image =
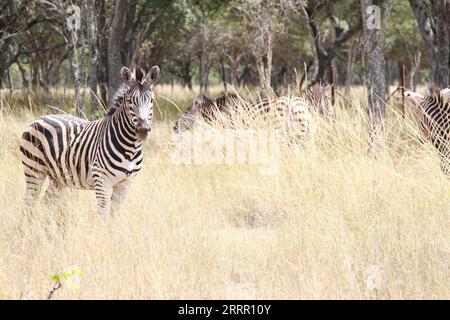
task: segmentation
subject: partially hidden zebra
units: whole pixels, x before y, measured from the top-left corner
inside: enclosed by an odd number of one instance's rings
[[[216,119],[223,116],[233,122],[236,115],[243,115],[244,121],[249,119],[259,124],[271,124],[274,129],[285,129],[289,135],[294,136],[299,140],[304,140],[310,137],[312,121],[311,113],[304,98],[293,96],[285,96],[253,102],[249,102],[233,94],[222,96],[216,99],[210,99],[204,96],[200,96],[193,103],[178,119],[173,129],[177,133],[181,133],[187,130],[191,130],[198,122],[203,121],[211,123]]]
[[[443,173],[450,178],[450,87],[439,91],[440,90],[433,89],[431,93],[425,96],[421,95],[421,94],[409,91],[405,92],[405,96],[418,107],[418,121],[419,129],[424,138],[430,141],[434,147],[438,152],[440,159],[440,165]]]
[[[24,169],[27,200],[36,199],[40,192],[46,178],[50,178],[47,193],[50,197],[61,188],[65,186],[74,188],[95,190],[97,205],[100,214],[104,214],[117,212],[121,203],[128,192],[134,178],[142,167],[143,157],[142,145],[151,129],[153,114],[153,102],[154,96],[153,87],[157,80],[160,70],[155,65],[146,76],[138,66],[133,73],[127,68],[123,67],[120,73],[123,80],[123,85],[119,90],[120,94],[114,98],[119,102],[115,109],[102,119],[95,121],[89,121],[63,114],[43,116],[32,123],[23,132],[20,147]]]
[[[331,86],[320,82],[318,82],[300,92],[300,97],[304,99],[306,103],[312,112],[317,112],[325,117],[325,118],[330,119],[334,116],[334,106],[332,102],[331,91]]]

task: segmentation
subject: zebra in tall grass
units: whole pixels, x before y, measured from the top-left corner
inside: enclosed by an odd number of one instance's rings
[[[325,118],[330,119],[334,116],[334,106],[332,102],[331,91],[331,86],[327,84],[322,84],[321,82],[317,82],[317,83],[311,86],[304,90],[300,93],[300,97],[304,99],[312,112],[317,112],[325,117]]]
[[[120,101],[116,109],[104,118],[97,121],[89,121],[63,114],[43,116],[29,125],[23,133],[20,147],[26,183],[26,194],[28,199],[37,198],[47,176],[50,181],[47,195],[51,195],[64,186],[74,188],[95,190],[98,209],[101,214],[116,212],[127,193],[133,180],[142,166],[143,162],[142,144],[151,129],[153,114],[153,101],[154,97],[153,86],[157,81],[160,70],[155,65],[145,77],[140,68],[136,67],[134,73],[124,66],[121,70],[121,76],[123,80],[123,86],[119,89],[120,95],[116,96],[116,101]]]
[[[180,117],[173,128],[176,133],[180,133],[193,128],[198,122],[203,121],[210,123],[220,117],[225,117],[232,125],[235,121],[234,117],[241,117],[244,123],[253,122],[259,125],[267,125],[277,130],[282,129],[286,130],[285,132],[299,140],[304,140],[310,136],[312,120],[311,113],[305,100],[299,97],[293,96],[287,96],[253,102],[248,102],[235,95],[225,95],[215,99],[210,99],[204,96],[200,96],[193,103]]]
[[[430,94],[426,96],[410,91],[405,92],[406,97],[414,103],[418,108],[418,119],[420,131],[425,138],[430,141],[438,152],[440,157],[440,165],[443,173],[450,178],[450,87],[440,91],[438,90],[433,90]]]

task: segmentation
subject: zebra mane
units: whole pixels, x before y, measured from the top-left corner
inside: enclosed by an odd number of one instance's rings
[[[129,88],[129,86],[125,84],[122,84],[116,91],[113,96],[112,101],[109,105],[106,116],[110,116],[114,114],[119,108],[122,104],[124,99],[125,94]],[[134,81],[138,81],[141,82],[144,76],[144,73],[140,66],[141,65],[136,65],[134,71]]]
[[[108,107],[106,116],[112,116],[119,108],[123,102],[125,93],[126,93],[129,88],[126,84],[122,84],[116,91],[113,96],[112,100]]]

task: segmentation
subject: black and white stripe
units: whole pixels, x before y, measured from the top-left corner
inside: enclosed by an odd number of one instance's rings
[[[152,88],[159,75],[159,68],[155,66],[151,70],[148,75],[144,78],[141,70],[137,67],[133,76],[128,68],[122,68],[121,75],[124,81],[124,86],[121,90],[120,105],[112,112],[103,119],[96,121],[88,121],[68,115],[50,115],[41,117],[28,126],[23,133],[20,147],[26,182],[26,193],[29,198],[34,198],[38,196],[47,176],[51,182],[47,191],[49,195],[63,187],[69,187],[95,190],[99,212],[107,213],[111,210],[116,211],[126,195],[133,180],[137,173],[141,169],[143,161],[142,144],[151,128],[153,113],[153,92]]]
[[[325,117],[329,119],[333,117],[334,113],[334,106],[332,103],[331,90],[331,86],[327,84],[322,84],[321,82],[317,82],[317,83],[311,86],[304,90],[300,93],[300,97],[304,99],[312,112],[317,112]]]
[[[309,136],[311,132],[312,116],[305,99],[294,96],[287,96],[253,102],[249,102],[234,95],[225,95],[216,99],[210,99],[204,96],[197,98],[193,103],[180,117],[177,121],[174,127],[174,131],[178,133],[194,128],[199,121],[203,121],[210,123],[219,117],[224,117],[234,124],[234,117],[239,116],[244,123],[250,120],[254,123],[267,126],[278,131],[283,130],[296,138],[303,139]]]
[[[420,131],[424,137],[430,141],[438,152],[440,157],[441,169],[446,176],[450,177],[450,88],[447,88],[441,91],[433,92],[429,95],[425,96],[412,92],[407,92],[404,94],[418,106],[419,116],[418,118]]]

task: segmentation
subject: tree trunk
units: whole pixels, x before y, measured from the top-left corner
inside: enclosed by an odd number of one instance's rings
[[[108,56],[108,79],[109,89],[108,87],[109,95],[109,101],[117,89],[121,86],[122,82],[120,75],[120,70],[125,64],[122,60],[121,51],[124,46],[124,38],[127,32],[126,24],[128,9],[128,0],[118,0],[116,3],[114,15],[109,34],[108,49],[107,48]]]
[[[190,60],[186,60],[182,62],[181,63],[181,69],[178,75],[181,79],[183,86],[187,87],[190,89],[192,89],[192,79],[191,66],[191,62]]]
[[[58,52],[53,55],[51,63],[46,71],[45,77],[45,82],[49,85],[56,85],[58,81],[58,75],[60,67],[60,66],[67,56],[67,52],[64,47],[64,49],[60,49]]]
[[[272,38],[273,40],[272,33],[272,23],[271,21],[269,32],[268,30],[267,56],[267,61],[266,68],[265,73],[266,71],[265,77],[267,89],[268,91],[271,87],[271,77],[272,73],[273,47]]]
[[[347,31],[343,32],[340,31],[340,27],[335,27],[336,37],[332,44],[325,48],[322,38],[322,33],[317,22],[315,20],[317,13],[316,11],[319,4],[317,0],[313,1],[311,0],[306,7],[302,6],[304,13],[307,18],[311,36],[316,52],[314,64],[318,68],[314,71],[311,84],[321,81],[325,81],[326,74],[342,45],[355,34],[361,30],[362,26],[361,21],[350,27]]]
[[[366,73],[369,113],[369,136],[370,134],[369,151],[375,154],[383,145],[383,131],[386,100],[386,90],[385,67],[384,48],[385,38],[384,34],[385,30],[385,25],[379,29],[369,23],[374,17],[371,8],[368,7],[372,5],[372,0],[360,0],[363,22],[364,42],[366,61]],[[386,22],[389,15],[391,6],[389,4],[392,0],[383,1],[387,9],[380,16],[384,15]]]
[[[203,65],[201,69],[200,78],[200,93],[202,94],[207,93],[208,89],[209,80],[210,64],[208,63],[203,62]]]
[[[23,89],[27,89],[29,88],[29,84],[30,80],[28,75],[26,71],[23,67],[19,61],[18,59],[17,63],[19,70],[21,73],[22,83],[22,87]]]
[[[416,90],[416,86],[418,74],[418,70],[420,70],[421,57],[421,53],[419,48],[417,52],[414,56],[414,60],[413,64],[411,68],[409,82],[409,89],[413,91],[414,93]]]
[[[87,75],[86,68],[87,70],[86,61],[86,46],[85,31],[85,27],[83,23],[80,23],[80,35],[81,53],[80,66],[81,82],[82,86],[81,95],[81,101],[84,101],[87,83]],[[81,20],[81,15],[80,18]]]
[[[87,26],[87,30],[89,41],[90,70],[89,80],[90,84],[90,101],[92,105],[96,106],[97,104],[97,68],[98,59],[97,42],[97,33],[95,29],[94,14],[94,0],[86,0],[85,5],[85,10]]]
[[[39,82],[39,70],[38,63],[36,60],[36,55],[35,53],[30,56],[30,62],[31,78],[32,78],[31,82],[33,90],[37,89]]]
[[[350,49],[348,53],[347,68],[346,84],[349,88],[353,83],[353,73],[357,55],[359,44],[359,40],[357,39],[352,39],[352,41]]]
[[[231,83],[234,87],[237,87],[238,85],[238,71],[239,61],[236,59],[230,63],[230,67]]]
[[[436,51],[434,63],[436,66],[433,82],[442,88],[448,87],[449,81],[450,71],[449,67],[450,59],[450,43],[449,39],[450,35],[450,1],[436,1],[432,3],[432,12],[435,18],[436,30],[435,39],[436,47]]]
[[[97,46],[98,59],[97,78],[99,85],[100,94],[100,98],[104,108],[107,108],[107,102],[108,66],[107,67],[108,59],[108,36],[107,38],[108,31],[106,27],[106,15],[105,0],[96,0],[95,3],[96,7],[97,27],[97,41],[95,45]]]
[[[221,57],[220,63],[220,67],[222,82],[224,87],[224,91],[227,92],[226,76],[225,67],[223,59],[223,57]]]
[[[441,0],[435,1],[431,1],[431,5],[429,8],[426,2],[421,0],[409,0],[411,8],[414,13],[420,33],[425,44],[432,67],[431,79],[437,86],[444,87],[448,86],[450,75],[450,21],[448,18],[450,15],[450,2]],[[434,28],[430,26],[434,24]]]
[[[69,45],[69,58],[71,67],[73,84],[74,84],[75,94],[75,102],[76,112],[77,116],[82,116],[82,108],[80,96],[80,86],[79,67],[78,58],[76,52],[76,40],[75,36],[71,36],[71,42]]]

